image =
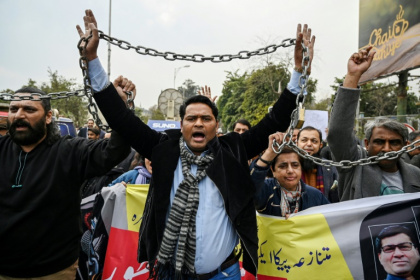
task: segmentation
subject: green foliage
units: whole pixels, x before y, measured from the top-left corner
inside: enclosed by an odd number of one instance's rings
[[[329,97],[321,100],[320,101],[315,103],[309,108],[308,109],[318,110],[329,111],[331,108],[332,100],[331,102],[332,98],[333,97]]]
[[[144,115],[143,114],[143,109],[139,107],[135,107],[134,114],[138,117],[145,123],[147,124],[148,120],[148,117]]]
[[[364,113],[364,117],[388,116],[397,114],[396,108],[397,104],[397,100],[398,86],[394,83],[367,83],[360,86],[361,90],[360,101],[360,106],[359,111]],[[407,114],[417,114],[417,108],[416,104],[419,100],[419,99],[414,92],[407,92]],[[344,78],[339,78],[335,77],[335,84],[330,87],[337,91],[340,84],[343,84]]]
[[[245,80],[246,80],[247,72],[240,76],[237,72],[227,72],[227,80],[225,80],[222,91],[222,95],[217,99],[217,104],[219,111],[219,118],[221,121],[222,125],[225,129],[225,131],[232,129],[232,125],[237,119],[242,118],[244,113],[239,109],[244,100],[244,93],[246,89]]]
[[[223,127],[232,130],[233,123],[240,118],[247,119],[253,125],[257,124],[268,112],[268,108],[274,104],[290,79],[290,73],[287,68],[287,65],[282,63],[275,65],[269,62],[266,67],[252,71],[249,75],[247,72],[241,75],[237,72],[227,72],[227,76],[223,86],[222,95],[217,102]],[[308,94],[305,99],[305,104],[314,103],[312,93],[316,90],[317,80],[308,79],[307,88]]]
[[[417,97],[414,92],[409,92],[407,95],[407,114],[418,114],[418,109],[419,107],[415,104],[418,103],[419,101],[418,95]]]
[[[153,105],[155,106],[150,107],[151,114],[151,118],[149,119],[154,120],[165,120],[165,117],[161,110],[156,106],[158,105]]]
[[[53,109],[57,109],[59,111],[59,115],[65,117],[71,118],[77,127],[83,125],[86,121],[88,113],[87,106],[86,97],[78,97],[72,96],[72,97],[55,100],[51,100],[51,105]],[[37,82],[29,78],[29,82],[21,87],[33,87],[38,88],[42,90],[47,93],[60,92],[65,92],[72,91],[78,88],[81,88],[81,86],[76,84],[75,79],[66,79],[65,77],[58,74],[57,71],[53,71],[49,68],[48,72],[50,80],[48,83],[42,83],[41,85],[37,85]]]
[[[195,84],[192,80],[188,79],[186,80],[185,80],[182,86],[177,89],[179,91],[183,94],[185,100],[195,95],[197,95],[197,92],[199,88],[199,86]]]

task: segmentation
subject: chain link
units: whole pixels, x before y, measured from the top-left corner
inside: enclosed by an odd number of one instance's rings
[[[287,146],[295,151],[302,157],[310,160],[316,164],[322,166],[333,166],[343,168],[351,168],[355,166],[359,166],[375,164],[382,160],[389,160],[396,159],[401,156],[401,154],[410,152],[418,148],[414,145],[420,142],[420,139],[404,147],[398,151],[392,151],[385,153],[381,153],[375,156],[360,159],[355,161],[345,160],[338,162],[336,162],[312,156],[302,149],[298,147],[292,140],[293,132],[298,120],[298,109],[302,108],[305,98],[304,92],[306,87],[308,78],[307,75],[310,64],[310,60],[308,48],[302,43],[302,50],[303,54],[302,61],[302,67],[303,71],[299,81],[300,92],[297,97],[296,102],[296,109],[292,112],[290,125],[284,136],[284,141],[280,144],[274,140],[271,147],[275,153],[279,154],[285,146]]]
[[[333,166],[343,168],[351,168],[355,166],[361,166],[373,164],[377,164],[379,161],[386,160],[391,160],[399,158],[403,153],[408,153],[415,150],[419,148],[415,145],[420,142],[420,140],[418,140],[405,146],[398,151],[392,151],[385,153],[381,153],[375,156],[364,158],[354,161],[344,160],[337,162],[312,156],[304,150],[298,147],[293,141],[285,142],[280,145],[274,141],[273,142],[272,148],[276,153],[280,153],[282,148],[286,145],[292,149],[299,154],[302,158],[311,160],[316,164],[322,166]]]
[[[291,121],[289,126],[284,136],[285,141],[281,144],[277,143],[274,141],[272,145],[272,148],[275,153],[279,154],[286,145],[290,147],[294,144],[292,140],[293,132],[298,122],[299,118],[299,109],[302,108],[305,100],[305,96],[304,93],[307,86],[308,74],[308,70],[310,67],[310,59],[308,47],[304,45],[302,40],[302,63],[301,61],[302,69],[302,74],[299,80],[300,91],[296,99],[296,109],[292,112],[291,117]]]
[[[129,50],[131,49],[135,50],[138,54],[162,57],[167,60],[172,61],[178,60],[194,62],[201,63],[207,61],[215,63],[226,62],[232,61],[234,59],[248,59],[252,56],[259,55],[263,55],[275,52],[279,48],[281,47],[286,48],[296,44],[296,39],[284,39],[281,43],[277,45],[273,44],[263,48],[260,48],[254,51],[241,51],[236,54],[227,54],[207,56],[200,54],[195,54],[191,55],[185,54],[179,54],[172,52],[167,51],[165,52],[161,52],[154,49],[145,47],[140,45],[136,46],[131,45],[129,42],[115,38],[105,34],[101,31],[97,31],[99,32],[99,38],[104,40],[125,50]]]
[[[284,141],[280,144],[273,140],[272,148],[274,152],[280,153],[286,145],[294,150],[303,158],[308,159],[321,166],[332,166],[344,168],[352,168],[353,166],[375,164],[380,161],[387,159],[389,160],[398,158],[401,154],[410,152],[418,148],[414,145],[420,142],[420,139],[404,147],[398,151],[393,151],[354,161],[344,160],[336,162],[311,156],[304,150],[298,147],[292,140],[292,136],[299,117],[297,110],[303,106],[305,99],[304,93],[307,86],[308,72],[310,65],[309,49],[302,43],[302,74],[299,80],[300,93],[297,95],[296,104],[296,109],[292,112],[290,125],[284,136]],[[206,61],[210,61],[216,63],[232,61],[234,59],[248,59],[253,56],[258,55],[263,55],[275,52],[280,47],[286,48],[296,44],[296,39],[286,39],[277,45],[272,45],[252,51],[241,51],[234,55],[229,54],[206,56],[199,54],[188,55],[171,52],[160,52],[154,49],[141,46],[133,46],[129,42],[112,37],[99,30],[99,38],[104,40],[125,50],[134,49],[138,54],[164,58],[169,61],[180,60],[201,63]],[[32,95],[18,96],[8,93],[0,93],[0,100],[7,101],[37,100],[48,99],[53,100],[67,98],[74,96],[80,97],[85,95],[88,99],[88,110],[98,126],[102,129],[109,130],[109,126],[103,124],[99,117],[98,108],[93,98],[91,82],[88,71],[88,63],[87,59],[84,55],[85,51],[85,47],[92,36],[80,39],[77,45],[80,54],[79,63],[83,76],[84,88],[69,92],[57,92],[44,95],[32,93]],[[135,106],[133,92],[125,92],[127,95],[127,103],[130,109],[134,111]]]
[[[60,92],[50,93],[46,95],[42,95],[37,93],[32,93],[29,95],[21,96],[8,93],[0,93],[0,100],[8,102],[15,101],[21,101],[25,100],[36,101],[41,101],[42,99],[46,99],[55,100],[68,98],[71,96],[75,96],[80,97],[84,95],[84,90],[82,89],[78,89],[78,90],[67,92]]]

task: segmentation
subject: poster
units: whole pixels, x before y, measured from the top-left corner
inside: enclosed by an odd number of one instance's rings
[[[361,76],[360,83],[391,75],[406,70],[417,68],[420,64],[420,6],[418,1],[414,0],[402,0],[398,1],[382,0],[360,0],[359,10],[359,49],[363,49],[369,46],[373,46],[373,50],[377,52],[370,68]]]
[[[405,228],[413,234],[409,242],[415,244],[411,250],[403,253],[411,253],[413,257],[411,266],[405,263],[407,273],[411,273],[416,279],[420,279],[420,272],[417,265],[418,259],[420,205],[420,193],[415,193],[366,198],[310,208],[294,215],[286,221],[284,218],[261,215],[257,216],[259,232],[259,267],[258,271],[259,279],[281,280],[306,279],[386,279],[389,270],[394,273],[389,267],[390,257],[396,255],[387,253],[388,265],[384,252],[375,248],[376,240],[381,231],[387,228],[396,226]],[[400,258],[406,260],[410,258],[405,256]],[[391,244],[380,244],[380,247]],[[382,261],[378,258],[381,253]],[[383,238],[386,243],[391,242]],[[400,250],[394,248],[396,252]]]

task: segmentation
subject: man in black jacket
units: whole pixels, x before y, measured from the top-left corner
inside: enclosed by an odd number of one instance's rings
[[[243,251],[243,262],[244,268],[255,275],[257,271],[257,255],[258,243],[255,212],[253,202],[255,188],[250,177],[247,161],[266,148],[268,136],[274,132],[286,130],[290,122],[290,117],[297,97],[286,89],[274,106],[272,112],[268,114],[255,126],[243,134],[232,133],[216,138],[218,123],[218,111],[210,96],[195,96],[187,100],[180,108],[181,130],[168,130],[165,134],[154,131],[128,110],[114,88],[126,91],[131,90],[131,82],[121,77],[114,81],[114,85],[109,84],[106,74],[97,58],[97,48],[99,43],[98,32],[92,11],[87,10],[84,18],[86,31],[77,26],[80,37],[92,32],[93,36],[86,47],[85,55],[89,63],[89,70],[96,101],[109,125],[128,141],[140,153],[153,162],[153,173],[140,231],[138,262],[148,261],[152,278],[165,279],[210,279],[224,275],[228,279],[240,279],[238,260],[239,256],[235,255],[234,249],[240,239]],[[302,40],[310,47],[311,58],[314,41],[309,28],[299,26],[295,52],[295,81],[298,81],[302,67]],[[297,82],[293,85],[297,88]]]
[[[61,137],[53,121],[50,101],[44,92],[33,88],[24,88],[17,91],[10,105],[7,123],[9,134],[0,138],[0,279],[28,278],[47,277],[41,279],[75,279],[81,234],[80,197],[80,187],[85,179],[105,173],[127,156],[131,148],[123,140],[115,135],[106,140],[91,141],[81,138]],[[31,95],[35,100],[28,99]]]

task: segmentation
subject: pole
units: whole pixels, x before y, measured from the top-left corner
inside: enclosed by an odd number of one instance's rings
[[[407,110],[407,96],[408,76],[408,70],[405,70],[398,74],[399,82],[398,82],[397,103],[397,118],[399,122],[406,123],[407,121],[406,117],[405,117]]]
[[[174,87],[173,87],[175,90],[175,85],[176,77],[177,73],[183,68],[187,68],[191,66],[190,65],[186,65],[181,67],[175,68],[174,69]]]
[[[108,42],[108,78],[110,81],[111,69],[111,44],[112,43]],[[109,28],[108,35],[111,36],[111,12],[112,0],[109,0]]]

